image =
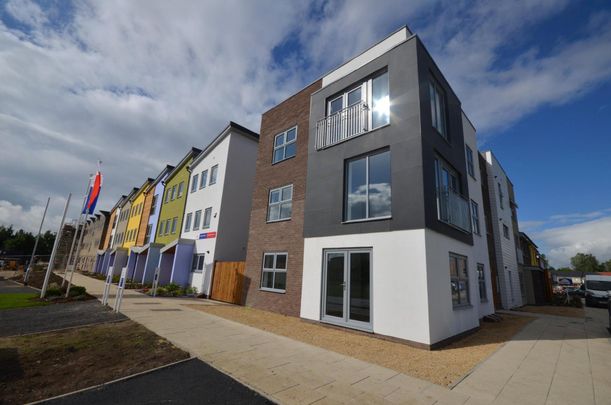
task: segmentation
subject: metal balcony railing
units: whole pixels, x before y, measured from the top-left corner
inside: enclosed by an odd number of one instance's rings
[[[316,149],[319,150],[341,142],[345,140],[362,134],[368,131],[368,115],[369,108],[365,102],[362,101],[358,103],[343,109],[318,121],[316,129]]]
[[[437,190],[438,201],[439,219],[463,230],[466,232],[472,232],[469,201],[458,193],[446,187],[444,187]]]

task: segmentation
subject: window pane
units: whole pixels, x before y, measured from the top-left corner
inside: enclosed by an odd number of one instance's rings
[[[390,108],[388,74],[389,73],[385,73],[372,80],[372,127],[375,128],[389,123]]]
[[[276,136],[275,141],[275,145],[276,147],[281,145],[284,144],[284,134],[279,134],[281,135]]]
[[[468,297],[468,288],[467,281],[461,279],[458,283],[459,287],[460,301],[461,304],[468,304],[470,301]]]
[[[452,280],[451,283],[452,301],[453,305],[457,305],[460,304],[459,291],[458,283],[456,280]]]
[[[459,277],[462,279],[468,279],[467,264],[467,263],[466,259],[462,258],[457,259],[458,263],[459,269],[458,267],[459,273]]]
[[[361,87],[358,88],[348,93],[348,106],[351,106],[360,102],[362,98],[361,95]]]
[[[270,203],[276,203],[280,201],[280,190],[275,190],[270,193]]]
[[[206,186],[207,178],[208,171],[206,170],[202,172],[201,177],[200,188],[204,188]]]
[[[350,297],[349,318],[356,321],[370,322],[370,253],[350,253]]]
[[[344,263],[345,257],[343,253],[329,253],[327,257],[326,285],[325,308],[325,314],[330,316],[343,317],[344,291]]]
[[[294,157],[296,154],[296,143],[289,143],[285,148],[285,158],[287,158]]]
[[[274,279],[274,288],[277,289],[281,290],[285,290],[286,286],[286,272],[275,272]]]
[[[348,170],[347,180],[346,219],[349,220],[361,219],[366,218],[366,194],[367,190],[366,181],[366,158],[360,159],[348,162],[347,172]]]
[[[287,130],[286,137],[286,142],[290,142],[294,140],[296,137],[296,128],[293,128],[288,131]]]
[[[275,268],[277,269],[286,270],[287,259],[287,255],[285,254],[278,254],[276,257],[276,264]]]
[[[332,101],[331,100],[329,115],[335,114],[336,113],[342,109],[343,101],[342,97],[338,97],[338,98]]]
[[[264,268],[267,269],[273,269],[274,263],[274,255],[269,254],[264,256]]]
[[[273,272],[270,272],[264,271],[262,275],[261,287],[266,288],[273,288]]]
[[[453,278],[458,278],[458,272],[457,267],[456,258],[452,256],[450,256],[450,277]]]
[[[193,177],[191,187],[191,192],[192,192],[196,191],[198,183],[199,175],[200,174],[195,174]]]
[[[284,149],[282,146],[281,148],[274,150],[273,163],[279,162],[280,161],[284,159]]]
[[[383,152],[369,157],[369,218],[391,216],[391,187],[390,152]]]
[[[280,214],[280,218],[283,219],[287,219],[291,218],[292,212],[292,202],[290,201],[281,204]]]
[[[272,221],[277,220],[279,219],[280,207],[280,206],[276,204],[277,205],[272,205],[269,207],[269,211],[268,220]]]
[[[292,198],[292,187],[286,187],[282,189],[282,196],[281,200],[284,201],[291,200]]]

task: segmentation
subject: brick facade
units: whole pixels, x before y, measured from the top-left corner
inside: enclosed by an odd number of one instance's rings
[[[310,102],[311,94],[321,88],[323,81],[319,80],[263,114],[262,118],[250,223],[244,287],[244,300],[245,305],[293,316],[299,316],[300,310],[303,257],[303,228],[309,128]],[[263,256],[264,252],[288,252],[286,287],[286,293],[279,293],[259,290]],[[292,216],[290,221],[267,223],[268,196],[270,189],[293,184]],[[275,135],[289,129],[297,124],[297,148],[295,157],[272,165],[273,144]]]
[[[145,238],[146,234],[146,230],[149,223],[150,213],[155,190],[154,187],[149,186],[147,191],[145,192],[145,196],[143,206],[143,210],[141,216],[139,228],[137,236],[136,246],[144,246],[148,242]],[[155,232],[155,230],[151,230],[151,233]]]

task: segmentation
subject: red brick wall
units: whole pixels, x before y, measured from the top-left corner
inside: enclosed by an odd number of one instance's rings
[[[299,316],[300,308],[303,261],[303,228],[309,128],[310,95],[322,87],[319,80],[262,115],[262,118],[250,223],[245,275],[244,300],[246,305],[294,316]],[[259,290],[263,253],[283,251],[288,252],[286,292],[282,294]],[[292,217],[290,221],[267,223],[268,190],[293,183]],[[296,156],[285,161],[272,165],[273,144],[275,135],[296,125],[298,126]]]

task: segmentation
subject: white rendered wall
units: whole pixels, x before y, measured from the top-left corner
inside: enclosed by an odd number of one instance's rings
[[[504,309],[508,309],[521,306],[523,305],[518,269],[516,246],[514,239],[512,223],[511,208],[509,202],[509,191],[507,185],[507,177],[503,169],[493,154],[489,151],[482,153],[488,165],[487,169],[492,219],[492,224],[497,260],[497,268],[502,305]],[[498,183],[501,183],[504,196],[504,209],[500,208],[500,199],[498,187]],[[506,224],[509,229],[509,238],[504,237],[502,224]]]
[[[464,140],[466,145],[469,146],[473,153],[474,167],[475,178],[467,174],[468,180],[469,194],[470,198],[478,204],[480,231],[479,235],[473,234],[472,260],[469,263],[469,267],[474,266],[475,276],[477,278],[476,266],[478,262],[484,265],[485,272],[487,300],[483,302],[479,299],[479,287],[476,283],[476,292],[473,303],[478,308],[479,318],[494,313],[494,307],[492,286],[491,267],[489,260],[489,256],[486,229],[486,223],[481,182],[488,179],[480,179],[479,156],[476,138],[476,132],[464,113],[462,115]]]
[[[304,257],[301,308],[300,317],[320,321],[321,314],[323,249],[340,248],[361,248],[370,247],[372,251],[372,284],[371,303],[373,332],[430,345],[428,305],[427,273],[424,230],[400,231],[333,236],[316,238],[306,238],[304,242]],[[448,268],[446,287],[446,294],[450,297],[449,274]]]

